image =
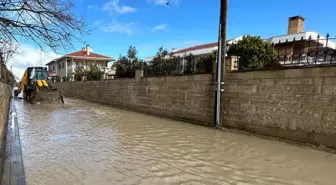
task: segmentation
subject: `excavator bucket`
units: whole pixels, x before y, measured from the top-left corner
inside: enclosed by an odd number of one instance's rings
[[[36,92],[34,99],[34,103],[35,102],[46,104],[59,103],[64,103],[63,97],[61,92],[57,90],[56,91],[44,92]]]

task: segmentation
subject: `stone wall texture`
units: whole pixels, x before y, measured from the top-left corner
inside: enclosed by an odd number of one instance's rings
[[[222,126],[270,136],[336,148],[336,67],[322,67],[318,68],[311,68],[233,73],[227,73],[224,87],[222,107]],[[192,75],[190,76],[183,76],[144,78],[137,81],[133,79],[122,79],[87,82],[72,82],[55,84],[56,87],[63,89],[66,96],[74,97],[102,103],[152,114],[211,125],[213,124],[213,119],[215,96],[215,86],[211,75]]]
[[[10,85],[5,84],[1,82],[0,83],[0,139],[1,137],[0,141],[1,147],[4,143],[4,135],[6,128],[5,128],[8,115],[9,108],[9,104],[11,93],[11,89]]]
[[[7,127],[7,121],[8,117],[11,93],[11,89],[10,85],[5,84],[1,82],[0,83],[0,144],[1,148],[0,155],[0,174],[2,174],[2,169],[4,160],[5,140],[5,135]]]
[[[55,83],[54,87],[61,89],[66,97],[68,96],[92,101],[129,109],[146,113],[183,120],[209,125],[213,122],[213,112],[215,92],[213,88],[213,81],[211,75],[205,74],[207,75],[198,75],[178,76],[164,77],[142,78],[140,80],[130,79],[119,79],[99,81],[72,82],[62,83]]]
[[[336,148],[336,67],[322,67],[316,68],[291,69],[272,71],[260,71],[240,73],[230,73],[226,75],[223,110],[223,126],[236,128],[266,135],[315,144]]]

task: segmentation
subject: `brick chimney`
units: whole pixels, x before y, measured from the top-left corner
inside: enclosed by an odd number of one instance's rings
[[[86,50],[86,55],[89,56],[90,56],[91,52],[90,47],[90,45],[86,45],[85,52]]]
[[[288,28],[288,34],[292,34],[304,32],[304,17],[300,16],[292,16],[294,17],[289,17]]]

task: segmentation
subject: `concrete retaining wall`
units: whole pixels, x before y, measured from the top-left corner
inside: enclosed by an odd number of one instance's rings
[[[212,83],[212,75],[190,75],[188,76],[175,76],[165,77],[143,78],[137,81],[134,79],[120,79],[100,81],[71,82],[54,84],[54,86],[63,90],[65,96],[73,97],[102,103],[152,114],[178,119],[201,123],[207,125],[211,125],[213,118],[213,107],[215,92]]]
[[[231,73],[227,75],[224,96],[224,116],[223,121],[224,127],[231,127],[276,137],[315,144],[321,144],[329,147],[336,148],[336,67],[326,67],[324,68],[313,68],[295,69],[271,71],[260,71],[240,73]]]

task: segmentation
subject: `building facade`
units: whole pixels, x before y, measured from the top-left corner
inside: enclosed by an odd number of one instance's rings
[[[287,34],[282,35],[278,36],[274,36],[264,40],[272,44],[279,57],[280,64],[290,64],[297,65],[297,63],[305,62],[307,63],[318,60],[316,56],[310,57],[308,53],[312,51],[316,51],[318,49],[324,48],[328,50],[335,50],[336,46],[334,42],[330,39],[323,37],[317,32],[307,31],[309,32],[304,31],[304,27],[305,19],[301,16],[294,16],[289,18],[288,25]],[[183,57],[190,55],[196,56],[203,55],[208,55],[215,51],[216,53],[218,49],[218,42],[213,43],[205,44],[182,49],[180,50],[173,49],[171,52],[174,56],[178,56],[182,57],[182,62],[184,62]],[[227,61],[230,61],[225,65],[229,65],[231,70],[237,70],[237,57],[227,57]],[[237,42],[243,38],[242,36],[237,38],[227,41],[227,50],[233,44]],[[323,59],[325,61],[332,60],[330,56],[321,55],[321,60]],[[144,62],[149,62],[155,57],[146,57]],[[301,62],[296,62],[299,60]]]
[[[67,54],[59,58],[53,60],[46,64],[48,67],[49,76],[52,77],[60,77],[61,79],[64,77],[68,78],[71,80],[75,79],[74,78],[74,73],[76,68],[78,68],[89,69],[90,65],[95,65],[103,71],[105,71],[109,62],[114,61],[114,59],[103,55],[91,52],[90,46],[88,45],[80,51],[75,52]]]
[[[318,32],[306,31],[304,29],[304,21],[305,19],[301,16],[295,16],[289,18],[288,26],[288,30],[286,35],[276,36],[270,38],[267,40],[273,44],[279,58],[280,63],[285,64],[290,63],[296,65],[299,63],[319,63],[330,60],[332,56],[323,54],[319,56],[318,52],[325,50],[330,50],[335,51],[336,47],[335,43],[331,41],[335,38],[323,37]]]

